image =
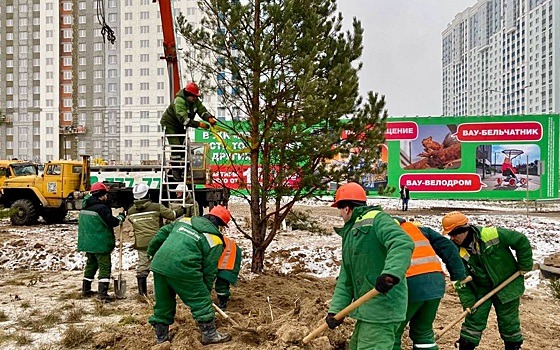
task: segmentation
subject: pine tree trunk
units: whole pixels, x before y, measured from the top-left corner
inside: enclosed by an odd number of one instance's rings
[[[264,270],[264,251],[265,250],[260,247],[253,246],[252,258],[251,267],[251,272],[259,274],[263,272]]]

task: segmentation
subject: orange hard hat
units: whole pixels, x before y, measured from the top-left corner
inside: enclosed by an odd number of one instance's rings
[[[216,216],[217,218],[221,219],[224,224],[227,225],[231,219],[231,215],[230,211],[226,208],[220,205],[217,205],[212,208],[209,212],[209,214]]]
[[[354,182],[350,182],[339,187],[335,195],[335,200],[331,207],[337,207],[340,201],[353,201],[366,202],[367,200],[366,193],[362,186]]]
[[[192,82],[188,82],[184,88],[186,92],[198,97],[200,96],[200,93],[199,88],[196,83]]]
[[[443,234],[448,234],[456,228],[463,226],[468,224],[468,219],[465,215],[458,211],[453,211],[448,213],[442,218]]]

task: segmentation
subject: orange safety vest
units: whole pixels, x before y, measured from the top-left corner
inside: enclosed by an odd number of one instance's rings
[[[428,239],[423,234],[419,228],[411,222],[405,222],[400,225],[406,233],[411,237],[415,244],[415,247],[412,255],[411,264],[406,273],[406,277],[410,277],[421,274],[432,272],[443,272],[441,264],[437,256]]]
[[[224,249],[218,263],[218,270],[233,270],[235,265],[237,251],[237,247],[235,241],[224,236],[223,235],[224,243]]]

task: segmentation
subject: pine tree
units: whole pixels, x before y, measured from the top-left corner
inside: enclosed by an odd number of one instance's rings
[[[244,235],[252,241],[252,271],[259,273],[264,270],[264,254],[294,204],[300,200],[318,195],[332,182],[359,180],[361,175],[371,169],[363,164],[372,164],[379,156],[378,145],[384,141],[385,121],[387,116],[384,97],[369,92],[365,101],[359,96],[358,72],[361,68],[363,30],[360,22],[354,18],[351,30],[342,31],[342,14],[336,11],[336,0],[251,0],[242,2],[227,0],[199,0],[198,4],[203,16],[202,22],[195,24],[187,23],[184,17],[178,17],[178,26],[187,43],[186,49],[189,53],[186,63],[191,74],[198,77],[205,88],[219,89],[222,101],[234,118],[232,131],[245,141],[250,157],[251,185],[247,199],[251,209],[251,232]],[[340,154],[348,155],[351,149],[359,151],[359,157],[350,157],[348,164],[336,167],[327,161]],[[242,118],[235,117],[239,110]]]

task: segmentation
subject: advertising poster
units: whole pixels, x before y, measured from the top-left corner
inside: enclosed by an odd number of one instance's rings
[[[393,186],[399,189],[403,184],[408,187],[412,198],[429,199],[532,200],[559,198],[560,128],[560,115],[523,115],[519,116],[466,116],[444,117],[392,117],[387,120],[386,141],[381,147],[381,157],[375,164],[361,165],[371,167],[371,173],[362,177],[362,184],[371,196],[375,196],[379,187]],[[195,132],[195,141],[209,143],[211,152],[210,159],[213,180],[216,186],[225,186],[231,189],[246,190],[251,186],[250,162],[245,144],[241,138],[225,131],[212,132],[198,128]],[[343,156],[328,161],[331,166],[337,166],[348,161]],[[350,150],[348,157],[359,157],[359,151]]]
[[[387,123],[386,144],[388,151],[388,159],[387,184],[399,188],[404,185],[408,187],[413,198],[438,199],[502,199],[506,200],[525,199],[547,199],[559,197],[559,115],[525,115],[521,116],[450,117],[414,117],[390,118]]]

